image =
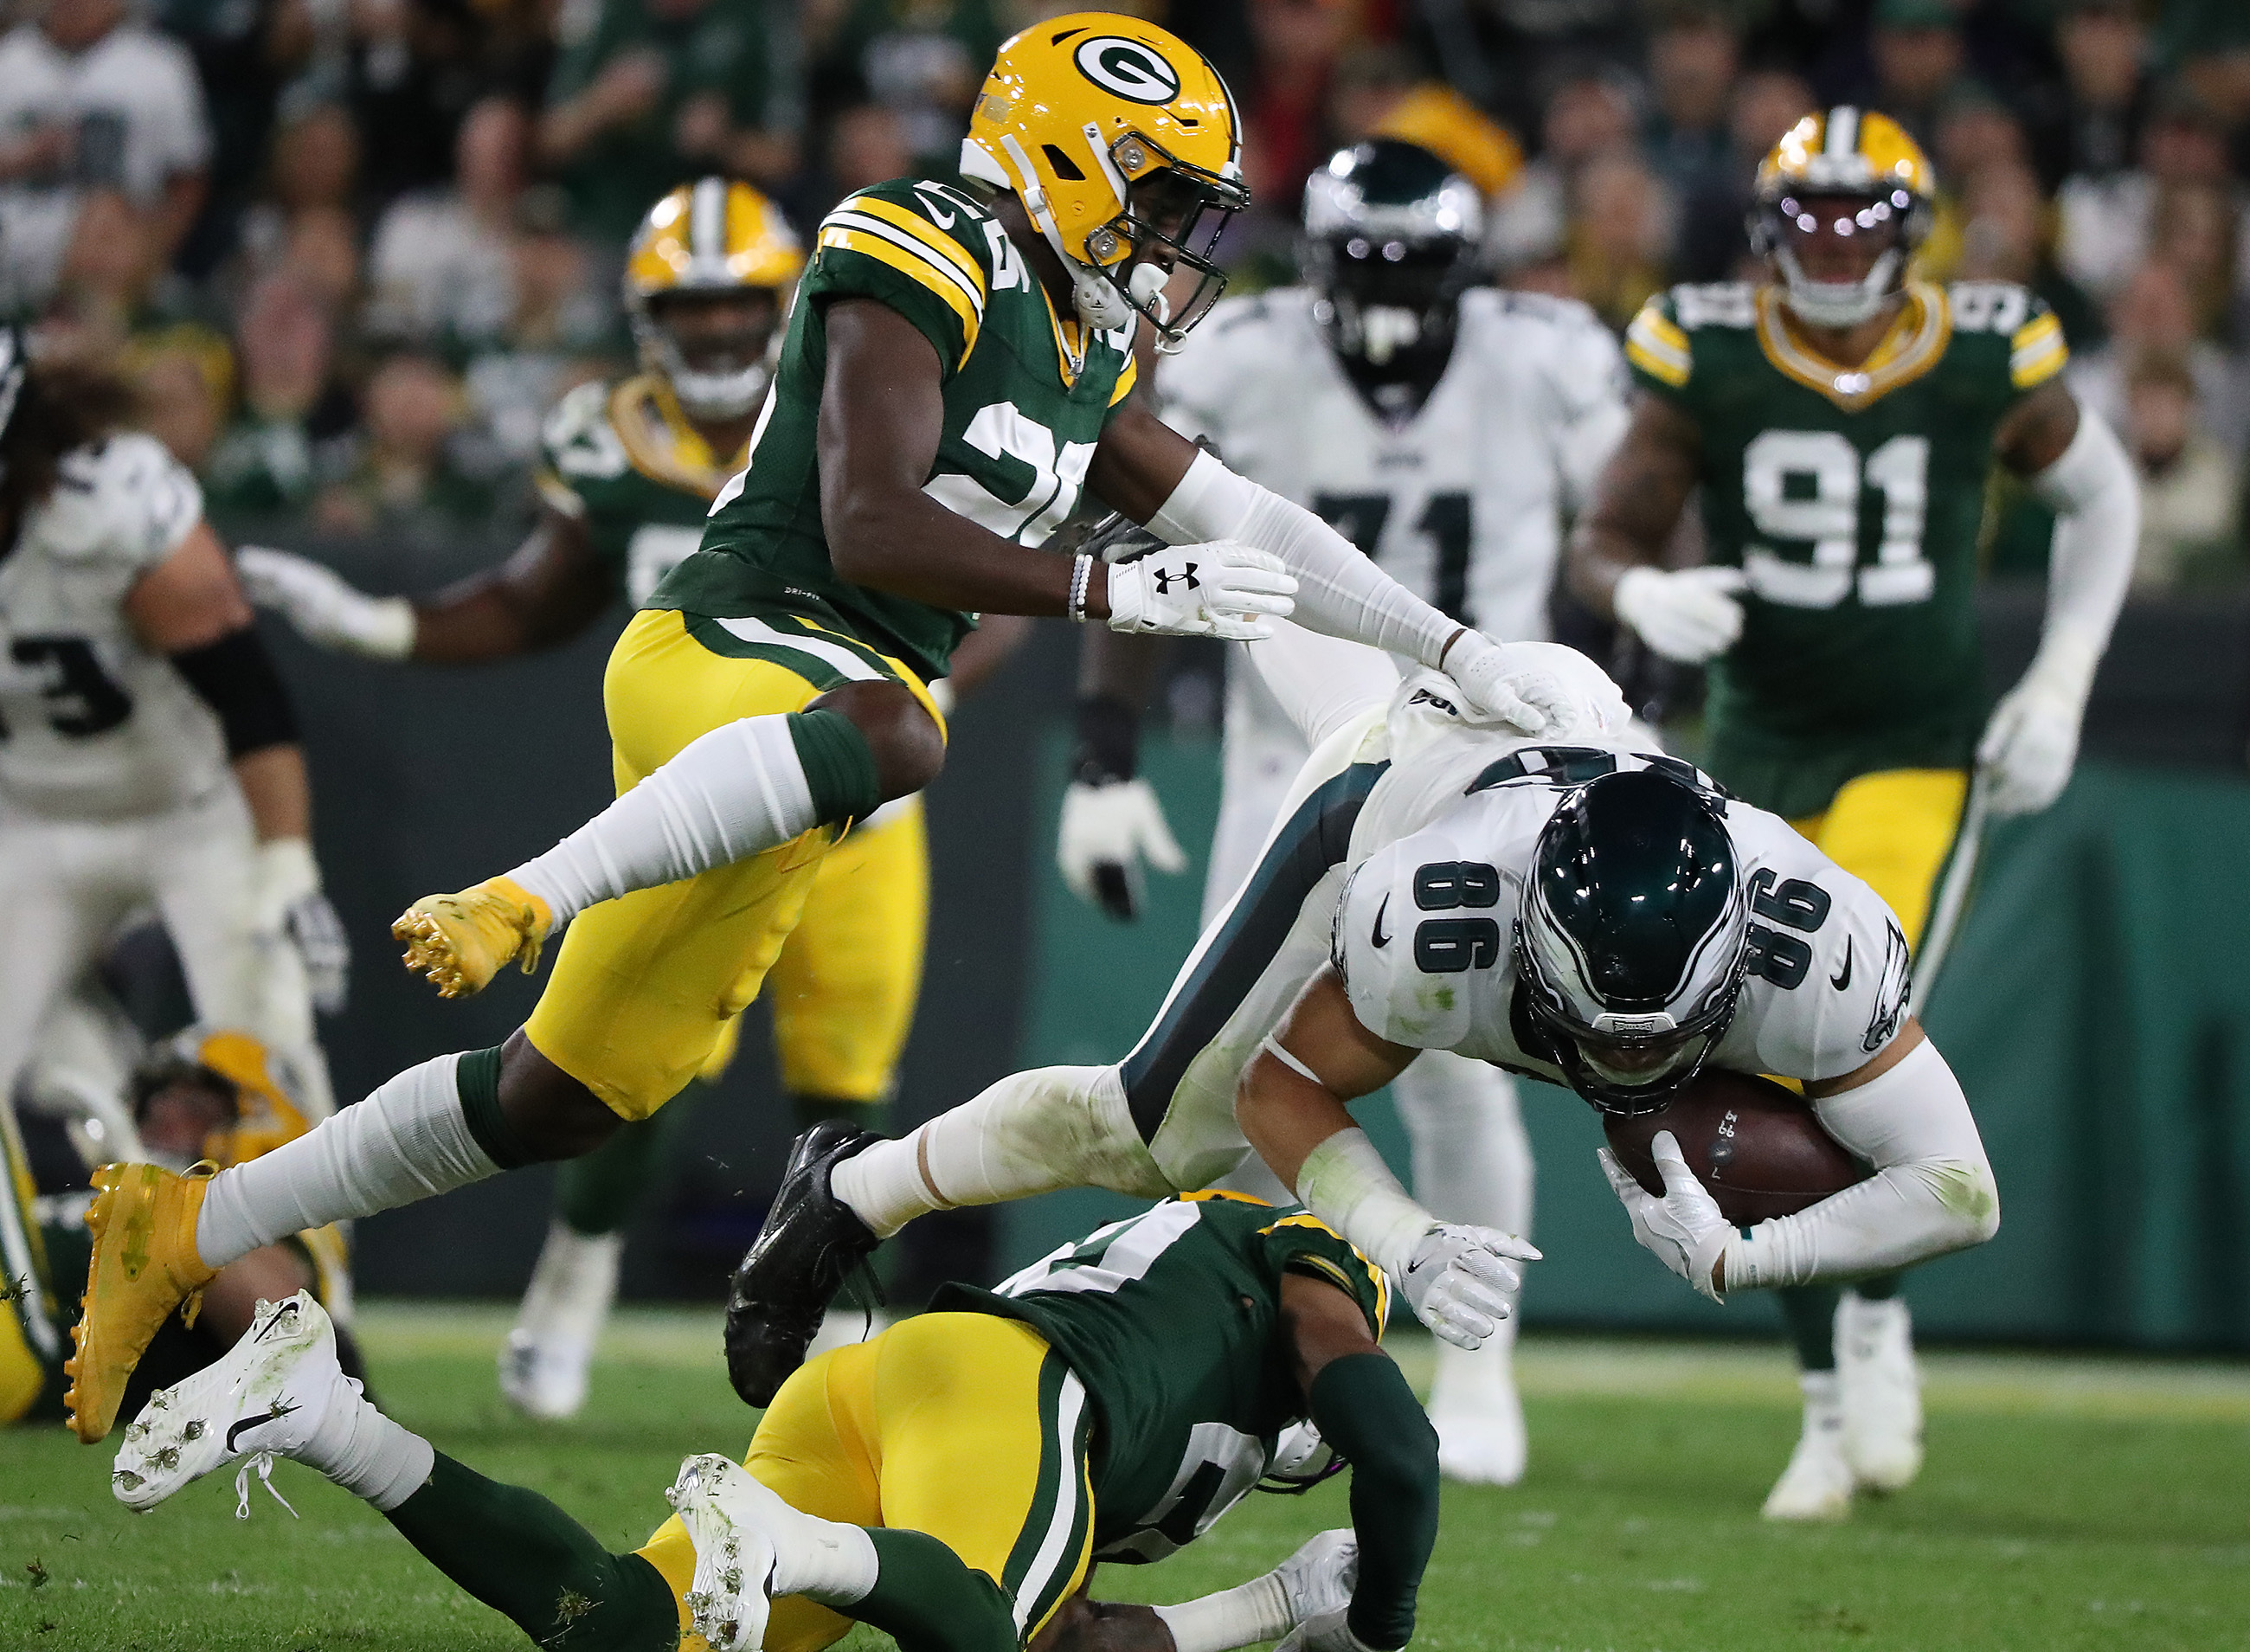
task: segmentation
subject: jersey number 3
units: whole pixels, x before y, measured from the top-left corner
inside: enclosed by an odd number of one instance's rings
[[[45,680],[38,690],[48,707],[47,722],[55,733],[72,738],[88,738],[121,726],[132,714],[133,702],[129,695],[105,672],[90,643],[84,637],[31,636],[15,639],[10,651],[17,666],[42,671]],[[11,732],[0,722],[0,739]]]
[[[1746,509],[1757,531],[1771,538],[1811,543],[1811,563],[1787,559],[1763,544],[1746,547],[1743,568],[1751,589],[1767,601],[1792,608],[1823,609],[1837,606],[1855,588],[1865,606],[1902,605],[1927,601],[1935,591],[1934,566],[1923,556],[1929,442],[1924,436],[1901,434],[1884,443],[1862,462],[1856,448],[1839,432],[1766,431],[1751,441],[1744,452],[1743,487]],[[1876,561],[1857,567],[1862,494],[1870,487],[1882,496],[1881,538]]]

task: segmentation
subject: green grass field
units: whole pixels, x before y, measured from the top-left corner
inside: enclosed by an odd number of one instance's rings
[[[1762,1652],[1765,1649],[2198,1649],[2250,1647],[2250,1369],[1994,1355],[1930,1359],[1929,1468],[1919,1486],[1835,1529],[1774,1530],[1755,1514],[1794,1436],[1794,1385],[1779,1350],[1533,1337],[1520,1359],[1534,1438],[1531,1475],[1510,1491],[1449,1489],[1441,1544],[1424,1592],[1418,1648],[1522,1652]],[[47,1428],[0,1434],[0,1648],[344,1652],[348,1648],[472,1652],[526,1645],[510,1624],[454,1591],[369,1510],[290,1464],[274,1476],[304,1517],[295,1521],[253,1485],[250,1520],[237,1523],[231,1475],[203,1483],[151,1516],[128,1515],[107,1494],[107,1456]],[[634,1547],[666,1511],[659,1493],[688,1449],[741,1449],[747,1420],[717,1367],[711,1315],[628,1312],[611,1333],[587,1415],[569,1428],[537,1428],[506,1414],[493,1392],[492,1355],[507,1322],[499,1310],[378,1304],[362,1314],[363,1334],[387,1408],[471,1466],[548,1493],[618,1548]],[[1126,1599],[1177,1600],[1240,1580],[1346,1513],[1341,1486],[1300,1499],[1254,1496],[1194,1548],[1157,1567],[1105,1569],[1097,1592]],[[1427,1343],[1400,1339],[1410,1369],[1427,1366]]]

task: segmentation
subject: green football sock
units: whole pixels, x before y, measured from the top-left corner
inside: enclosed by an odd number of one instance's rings
[[[1852,1292],[1865,1301],[1888,1301],[1897,1295],[1903,1284],[1904,1270],[1860,1279],[1851,1286]]]
[[[612,1554],[555,1504],[535,1492],[488,1480],[440,1452],[427,1483],[385,1517],[424,1557],[464,1590],[509,1618],[541,1647],[554,1652],[673,1652],[680,1637],[677,1602],[661,1574],[639,1554]]]
[[[839,1120],[872,1130],[881,1131],[887,1116],[887,1103],[859,1102],[824,1096],[791,1092],[790,1096],[797,1128],[800,1132],[828,1120]]]
[[[875,759],[864,733],[841,712],[822,708],[788,715],[787,727],[801,765],[817,820],[826,824],[866,818],[882,804],[883,797]]]
[[[867,1533],[876,1550],[880,1569],[874,1589],[844,1610],[852,1617],[893,1636],[902,1652],[1016,1652],[1020,1642],[1007,1596],[986,1574],[970,1568],[939,1540],[919,1531],[869,1528]]]
[[[1786,1326],[1794,1344],[1801,1369],[1807,1372],[1830,1372],[1837,1368],[1834,1349],[1834,1319],[1840,1292],[1830,1285],[1782,1287],[1777,1292]]]
[[[591,1237],[618,1232],[629,1223],[674,1148],[707,1086],[698,1080],[648,1119],[624,1123],[608,1140],[593,1151],[565,1163],[558,1173],[556,1209],[565,1224],[579,1235]]]

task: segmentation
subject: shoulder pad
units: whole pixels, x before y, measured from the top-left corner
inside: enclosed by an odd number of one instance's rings
[[[1455,861],[1452,837],[1440,827],[1415,834],[1378,850],[1355,871],[1340,898],[1331,938],[1331,957],[1357,1018],[1367,1029],[1386,1040],[1419,1048],[1452,1048],[1468,1037],[1473,1011],[1468,971],[1508,968],[1508,927],[1502,915],[1513,915],[1520,891],[1513,878],[1489,865]],[[1448,877],[1474,885],[1460,897],[1449,900],[1436,890]]]
[[[839,203],[822,221],[824,228],[839,222],[863,227],[870,218],[921,240],[931,231],[970,253],[988,272],[996,259],[992,239],[1006,239],[991,214],[961,190],[931,181],[899,179],[863,188]]]
[[[55,487],[40,508],[37,532],[43,548],[58,557],[85,561],[110,560],[140,570],[155,565],[178,547],[203,518],[203,497],[195,478],[154,438],[140,432],[123,432],[63,457]]]
[[[1690,333],[1703,328],[1749,329],[1756,326],[1755,288],[1749,283],[1726,282],[1706,284],[1685,284],[1673,287],[1665,297],[1670,301],[1674,319],[1681,328]]]
[[[1948,308],[1954,332],[1964,335],[1991,335],[2006,338],[2010,346],[2009,373],[2013,390],[2028,391],[2060,374],[2067,360],[2067,348],[2059,320],[2043,300],[2019,284],[1998,281],[1964,281],[1950,284],[1946,290]]]
[[[615,387],[608,383],[590,383],[573,389],[551,410],[542,431],[545,462],[568,486],[614,480],[630,469],[629,458],[610,418],[610,404]]]
[[[1580,301],[1550,294],[1520,291],[1478,288],[1463,295],[1465,310],[1474,305],[1491,308],[1497,315],[1536,325],[1570,329],[1603,327],[1594,310]]]

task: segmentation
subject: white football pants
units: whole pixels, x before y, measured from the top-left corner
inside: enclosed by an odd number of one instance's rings
[[[163,813],[113,820],[60,819],[34,813],[0,799],[0,1098],[10,1095],[38,1047],[51,1010],[69,993],[135,911],[154,905],[179,955],[198,1023],[245,1029],[265,1041],[303,1075],[302,1109],[315,1121],[335,1110],[325,1063],[314,1037],[314,1016],[302,962],[287,937],[253,929],[255,834],[241,794],[230,783],[203,800]]]

